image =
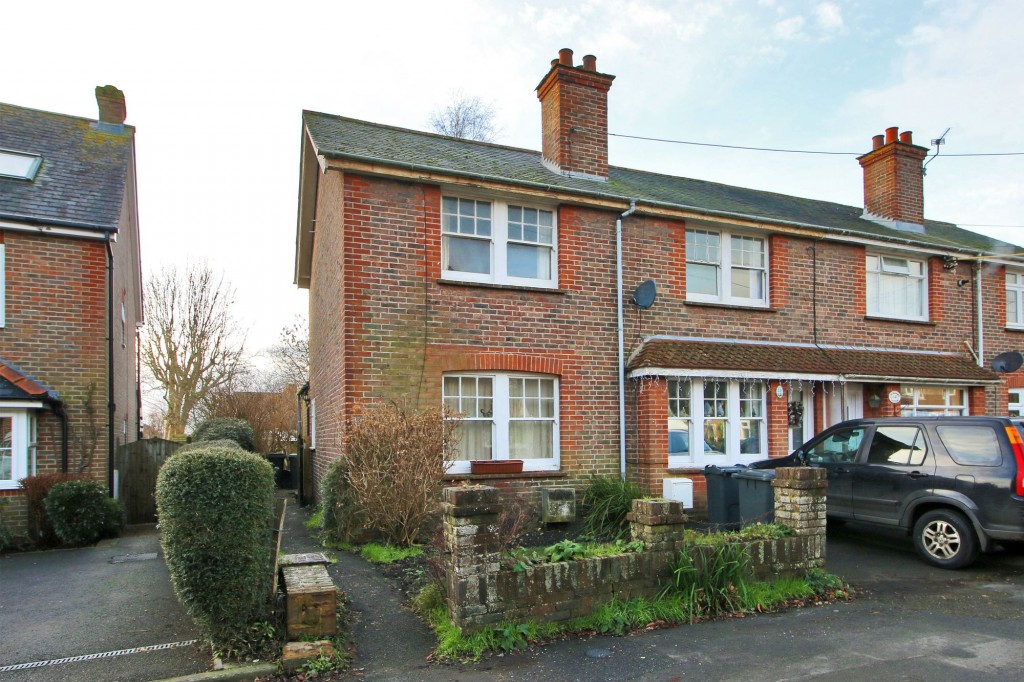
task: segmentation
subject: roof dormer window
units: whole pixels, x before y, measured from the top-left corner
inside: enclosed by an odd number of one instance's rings
[[[8,177],[27,180],[33,180],[41,164],[42,159],[40,155],[0,149],[0,177]]]

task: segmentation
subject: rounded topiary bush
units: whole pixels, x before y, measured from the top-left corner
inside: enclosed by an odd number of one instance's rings
[[[64,545],[77,546],[92,544],[101,538],[116,536],[120,530],[122,522],[122,513],[121,504],[108,496],[104,488],[96,482],[88,480],[73,480],[58,483],[51,488],[44,499],[44,506],[55,533]]]
[[[199,449],[207,449],[212,447],[217,448],[227,448],[244,450],[239,443],[231,439],[221,439],[217,440],[197,441],[183,445],[177,450],[175,454],[179,454],[184,452],[188,452]]]
[[[232,447],[210,446],[177,453],[166,462],[159,473],[156,493],[162,545],[175,592],[191,616],[215,646],[231,648],[232,643],[244,638],[250,625],[268,618],[271,601],[274,543],[273,537],[274,473],[270,464],[260,456]]]
[[[193,441],[216,441],[225,439],[234,441],[242,448],[249,451],[255,450],[255,436],[252,427],[246,420],[238,418],[214,418],[206,421],[199,425],[193,435]]]

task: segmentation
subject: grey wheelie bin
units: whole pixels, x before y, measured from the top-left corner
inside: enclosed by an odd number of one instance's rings
[[[745,526],[760,522],[766,523],[774,521],[774,492],[772,486],[772,481],[776,475],[776,469],[747,469],[737,473],[733,477],[737,485],[739,501],[739,513],[741,524]]]

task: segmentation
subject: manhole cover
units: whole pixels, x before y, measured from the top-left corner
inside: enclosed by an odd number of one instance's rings
[[[606,658],[611,656],[612,654],[611,650],[606,648],[592,648],[587,651],[586,654],[588,657],[595,658]]]
[[[112,564],[116,564],[128,562],[144,561],[157,559],[158,554],[154,552],[155,553],[131,554],[123,555],[112,557],[110,561]]]

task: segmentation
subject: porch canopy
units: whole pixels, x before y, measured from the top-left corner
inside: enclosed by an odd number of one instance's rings
[[[633,378],[652,376],[713,376],[727,378],[824,381],[850,381],[870,383],[894,383],[971,386],[1000,384],[1002,379],[995,372],[979,366],[968,357],[960,354],[875,348],[856,348],[831,345],[795,344],[760,341],[653,336],[645,338],[627,362],[628,377]]]
[[[31,406],[42,406],[42,401],[51,402],[59,402],[58,394],[21,371],[15,366],[0,358],[0,408],[5,404],[20,403],[31,403]]]

